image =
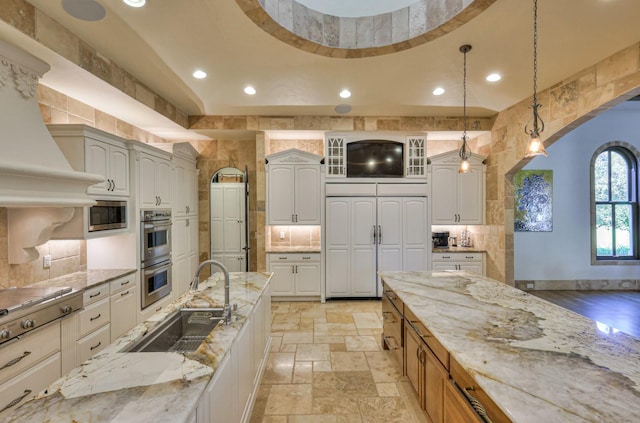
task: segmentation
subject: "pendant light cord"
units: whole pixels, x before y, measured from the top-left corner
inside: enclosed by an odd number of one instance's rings
[[[459,51],[463,53],[464,57],[463,66],[463,127],[464,127],[462,139],[463,143],[459,151],[460,158],[464,161],[468,160],[471,155],[471,152],[468,147],[467,142],[467,124],[466,101],[466,90],[467,86],[466,81],[467,74],[466,65],[467,61],[466,57],[467,53],[471,50],[472,46],[467,44],[460,46]]]
[[[537,0],[533,0],[534,6],[533,15],[534,19],[533,32],[533,102],[531,106],[533,112],[532,121],[532,129],[528,129],[528,122],[525,128],[525,132],[533,137],[538,137],[544,130],[544,123],[538,113],[538,109],[542,106],[538,103],[537,88],[537,44],[538,40],[537,25],[537,14],[538,10],[537,5]]]

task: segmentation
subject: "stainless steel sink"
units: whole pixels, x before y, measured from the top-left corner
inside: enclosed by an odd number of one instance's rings
[[[136,343],[126,350],[126,352],[173,352],[186,353],[195,351],[202,342],[223,318],[223,308],[183,308],[168,316],[159,326],[148,333]]]

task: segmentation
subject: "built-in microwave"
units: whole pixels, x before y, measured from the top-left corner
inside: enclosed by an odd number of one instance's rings
[[[88,230],[90,232],[94,232],[108,230],[127,228],[127,201],[101,200],[96,200],[96,205],[89,207]]]

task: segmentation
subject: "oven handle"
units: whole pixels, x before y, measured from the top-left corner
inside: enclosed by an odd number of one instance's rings
[[[170,228],[172,224],[170,221],[165,221],[167,222],[162,222],[144,223],[143,226],[144,229],[160,229],[169,227]]]
[[[172,263],[170,262],[166,264],[155,265],[151,267],[144,269],[144,275],[146,276],[155,274],[165,270],[171,267]]]

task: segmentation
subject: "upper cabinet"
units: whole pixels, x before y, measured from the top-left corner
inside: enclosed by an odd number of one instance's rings
[[[266,156],[267,164],[267,199],[266,204],[268,225],[321,225],[321,167],[322,157],[314,154],[294,149],[284,151]]]
[[[485,218],[485,181],[486,167],[484,163],[485,157],[474,154],[470,157],[471,170],[467,173],[458,173],[460,158],[457,150],[431,157],[430,171],[431,175],[431,201],[432,207],[431,224],[438,225],[461,225],[484,224]]]
[[[326,171],[326,176],[334,182],[338,182],[340,178],[348,178],[350,182],[359,179],[379,178],[392,179],[426,179],[426,134],[406,135],[402,134],[377,132],[373,133],[359,132],[352,132],[348,133],[325,133],[325,147],[327,164]]]
[[[125,140],[97,129],[83,125],[48,125],[49,131],[63,153],[72,166],[76,170],[100,175],[104,177],[104,181],[89,187],[87,191],[90,194],[113,196],[129,196],[129,154]]]
[[[172,205],[174,217],[187,216],[192,216],[197,214],[198,210],[198,171],[196,168],[196,160],[198,156],[198,152],[188,143],[172,143],[174,174],[172,192]]]
[[[132,140],[131,145],[135,160],[135,167],[137,172],[138,204],[139,208],[151,209],[156,208],[171,208],[171,189],[172,169],[171,154],[158,148]]]

